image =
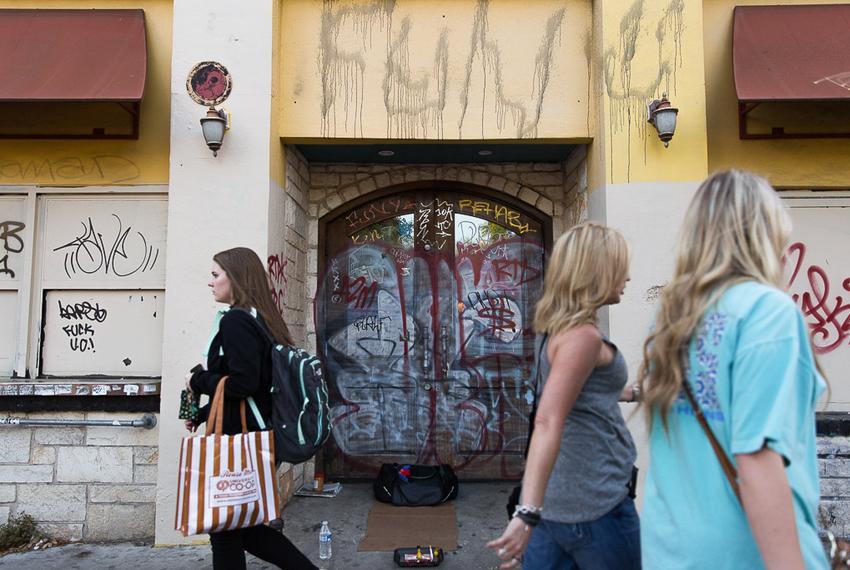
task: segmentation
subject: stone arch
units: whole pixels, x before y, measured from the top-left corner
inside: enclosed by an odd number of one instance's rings
[[[379,190],[410,183],[425,182],[461,182],[493,190],[514,197],[535,208],[547,216],[555,215],[554,201],[534,188],[500,174],[490,172],[484,168],[476,168],[463,165],[445,165],[414,167],[407,165],[400,165],[377,173],[367,173],[339,186],[336,190],[328,191],[323,200],[318,204],[317,217],[321,218],[342,205]]]

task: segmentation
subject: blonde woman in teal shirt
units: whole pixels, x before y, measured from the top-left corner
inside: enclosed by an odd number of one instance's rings
[[[825,386],[816,366],[803,317],[783,288],[782,258],[791,230],[790,219],[778,195],[764,179],[748,173],[732,171],[712,175],[699,188],[687,212],[681,234],[674,275],[664,290],[654,330],[647,340],[639,379],[651,427],[650,461],[641,526],[643,567],[655,569],[826,569],[828,564],[815,527],[819,490],[816,456],[815,405]],[[694,404],[701,410],[721,449],[716,453],[696,415]],[[721,466],[720,458],[726,456],[732,465],[727,475]],[[690,388],[693,404],[683,388]]]

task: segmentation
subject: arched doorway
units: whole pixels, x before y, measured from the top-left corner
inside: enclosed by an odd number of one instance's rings
[[[551,224],[544,215],[506,196],[494,197],[492,191],[462,184],[436,184],[400,187],[370,195],[328,214],[319,225],[322,262],[316,300],[317,342],[327,367],[332,394],[333,437],[325,453],[325,468],[330,476],[372,477],[381,463],[450,463],[463,478],[512,479],[521,475],[533,386],[534,353],[533,310],[541,289],[546,247],[551,238]]]

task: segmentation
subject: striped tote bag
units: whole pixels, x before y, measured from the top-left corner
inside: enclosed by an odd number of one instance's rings
[[[271,431],[247,432],[245,402],[241,401],[242,434],[222,435],[222,428],[225,376],[218,384],[207,423],[207,435],[184,437],[182,441],[178,479],[175,526],[184,536],[244,528],[267,522],[280,516],[279,498],[274,455],[274,438]]]

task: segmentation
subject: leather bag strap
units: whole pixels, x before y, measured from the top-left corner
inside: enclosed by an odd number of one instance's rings
[[[717,440],[695,398],[687,379],[684,379],[682,386],[686,396],[695,413],[695,415],[701,427],[709,440],[714,452],[720,463],[725,475],[731,486],[733,491],[739,502],[741,502],[741,498],[739,488],[737,481],[737,473],[735,468]]]
[[[223,376],[219,381],[215,390],[210,407],[210,414],[207,420],[207,425],[206,436],[215,435],[221,436],[223,431],[222,427],[224,396],[224,389],[228,376]]]
[[[221,436],[223,433],[223,411],[225,398],[224,393],[225,383],[230,376],[224,376],[219,380],[210,407],[210,414],[207,420],[206,436],[214,435]],[[240,403],[240,414],[242,433],[247,433],[246,410],[246,404],[244,399]]]

